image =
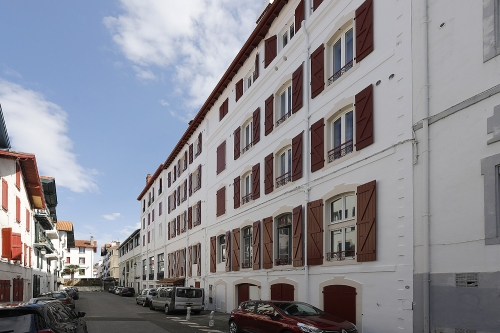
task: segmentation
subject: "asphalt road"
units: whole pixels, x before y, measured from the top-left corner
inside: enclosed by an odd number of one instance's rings
[[[179,313],[168,315],[161,311],[154,311],[135,303],[135,297],[122,297],[106,292],[80,292],[80,297],[76,302],[76,311],[83,311],[87,313],[84,319],[86,321],[89,333],[122,333],[133,332],[156,333],[224,333],[228,332],[227,320],[230,315],[226,314],[216,313],[214,317],[214,326],[209,328],[209,312],[205,311],[198,315],[191,315],[191,321],[186,321],[186,313]]]

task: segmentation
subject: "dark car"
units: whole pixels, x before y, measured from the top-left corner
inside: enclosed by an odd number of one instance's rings
[[[303,302],[281,301],[247,301],[241,303],[238,309],[232,310],[229,320],[229,333],[245,332],[276,333],[281,332],[300,333],[304,332],[319,333],[325,332],[332,333],[358,333],[356,326],[350,322],[333,315],[327,313],[313,306]]]
[[[108,292],[110,293],[114,293],[116,286],[111,286],[108,288]]]
[[[147,289],[143,289],[143,290],[136,298],[136,302],[137,304],[141,304],[144,307],[149,306],[150,303],[153,296],[156,296],[157,292],[157,289],[155,288],[149,288]]]
[[[86,323],[80,318],[85,316],[85,312],[80,312],[76,313],[66,307],[59,301],[55,301],[39,302],[36,304],[30,304],[24,303],[0,307],[0,332],[19,333],[45,333],[49,332],[58,333],[88,333]]]
[[[56,299],[60,301],[65,305],[72,309],[75,309],[75,304],[74,300],[67,292],[63,291],[52,291],[54,292],[49,292],[41,294],[37,297],[51,297]]]
[[[135,289],[130,287],[125,287],[121,289],[119,295],[122,296],[126,296],[131,297],[135,296]]]
[[[102,280],[102,281],[107,282],[115,282],[116,280],[115,278],[111,277],[104,277]]]
[[[121,291],[124,287],[121,287],[119,286],[115,288],[114,291],[115,295],[120,295]]]
[[[79,299],[79,295],[78,290],[76,287],[68,287],[63,290],[68,293],[73,299],[77,300]]]

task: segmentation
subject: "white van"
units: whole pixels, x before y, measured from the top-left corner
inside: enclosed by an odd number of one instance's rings
[[[149,308],[153,310],[157,309],[161,309],[168,313],[179,310],[185,310],[190,307],[193,314],[199,314],[204,308],[204,289],[200,288],[169,286],[171,287],[161,287],[157,288],[156,295],[152,297]]]

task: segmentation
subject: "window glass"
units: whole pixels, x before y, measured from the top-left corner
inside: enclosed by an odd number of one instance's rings
[[[176,292],[176,297],[189,298],[201,298],[202,296],[202,290],[200,289],[180,288],[178,288]]]
[[[254,312],[255,306],[255,302],[246,302],[241,305],[241,309],[248,312]]]
[[[335,73],[341,69],[342,65],[341,55],[342,53],[341,46],[341,44],[342,46],[340,38],[333,46],[333,72]]]
[[[345,228],[345,251],[352,251],[352,255],[353,257],[355,252],[356,236],[355,227],[353,226],[351,227]]]
[[[279,257],[282,258],[287,258],[289,254],[289,236],[290,236],[289,232],[290,232],[289,228],[279,228]]]
[[[349,196],[345,196],[345,215],[344,213],[345,219],[350,219],[355,217],[355,204],[356,204],[354,195],[347,195]]]
[[[288,42],[288,32],[286,32],[282,35],[282,40],[283,46],[284,48],[287,44]]]
[[[345,62],[346,64],[353,60],[353,30],[352,28],[346,32],[345,37]]]
[[[290,36],[290,40],[292,39],[295,33],[294,23],[292,23],[289,29]]]
[[[287,89],[287,94],[288,92],[287,97],[288,97],[287,100],[287,112],[289,113],[291,111],[292,107],[292,98],[291,87],[290,85]]]
[[[345,141],[348,141],[353,139],[353,111],[349,111],[351,112],[346,113],[345,118]]]
[[[271,316],[275,314],[276,312],[276,311],[272,305],[265,303],[257,303],[256,312],[258,314],[263,315],[267,315]]]
[[[281,106],[280,110],[281,110],[280,116],[283,117],[285,115],[286,111],[286,89],[280,96],[280,100]]]
[[[342,198],[338,198],[331,203],[331,221],[334,222],[339,221],[343,219],[342,214]]]
[[[343,243],[342,234],[342,229],[338,229],[331,231],[332,235],[332,241],[331,248],[331,252],[341,252],[342,250],[342,241]]]

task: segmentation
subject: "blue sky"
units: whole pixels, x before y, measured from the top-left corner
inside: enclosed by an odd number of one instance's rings
[[[255,18],[264,1],[226,0],[111,0],[89,0],[85,1],[0,1],[0,100],[13,150],[36,154],[40,174],[55,177],[58,191],[58,219],[72,221],[75,226],[75,239],[88,239],[92,233],[99,246],[112,240],[124,240],[139,224],[140,206],[136,199],[144,186],[146,174],[154,172],[166,158],[206,98],[255,26]]]

